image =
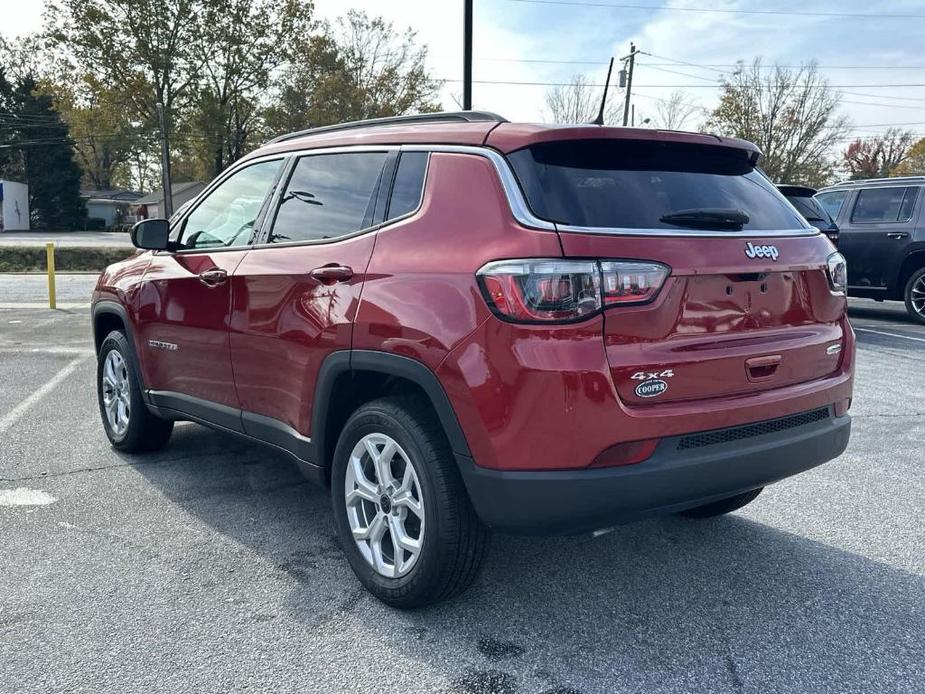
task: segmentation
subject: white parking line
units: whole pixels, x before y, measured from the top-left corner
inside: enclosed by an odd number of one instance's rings
[[[79,355],[90,356],[94,354],[93,350],[89,348],[73,347],[62,347],[34,348],[22,347],[0,346],[0,354],[8,354],[21,355],[26,354],[49,355],[70,355],[77,356]]]
[[[33,406],[78,368],[91,355],[85,355],[73,359],[48,381],[23,400],[7,414],[0,418],[0,435],[11,427]]]
[[[925,342],[925,338],[913,337],[899,334],[859,327],[854,327],[855,332],[866,332],[886,336],[899,338],[921,342]]]
[[[56,498],[41,490],[36,490],[23,487],[12,489],[0,489],[0,507],[9,506],[24,506],[47,505],[55,502]]]
[[[43,302],[0,302],[0,310],[31,309],[42,309],[50,311],[47,300]],[[57,310],[66,310],[89,309],[91,303],[87,302],[57,302]]]

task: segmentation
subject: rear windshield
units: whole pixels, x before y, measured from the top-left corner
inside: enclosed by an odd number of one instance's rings
[[[826,210],[823,207],[814,197],[796,196],[786,196],[791,203],[801,214],[807,221],[819,221],[831,224],[833,221]]]
[[[741,227],[746,230],[770,230],[801,229],[806,226],[766,177],[756,169],[745,151],[724,147],[636,140],[585,140],[542,143],[511,153],[509,159],[535,215],[543,219],[573,226],[642,229],[671,229],[680,233],[696,230],[661,221],[663,216],[684,211],[703,209],[735,209],[744,212],[750,220]]]

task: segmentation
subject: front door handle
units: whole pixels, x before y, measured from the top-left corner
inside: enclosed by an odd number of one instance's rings
[[[907,232],[887,232],[887,236],[892,239],[900,239],[907,238],[910,234]]]
[[[227,280],[227,272],[223,269],[216,268],[200,273],[199,276],[200,281],[207,285],[212,286],[223,283]]]
[[[353,277],[353,271],[351,267],[340,265],[332,264],[316,268],[310,271],[311,277],[320,281],[324,284],[332,284],[336,282],[343,282],[349,280]]]

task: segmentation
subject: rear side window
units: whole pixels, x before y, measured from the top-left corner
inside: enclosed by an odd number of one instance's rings
[[[862,189],[859,193],[853,209],[851,218],[852,222],[867,223],[910,221],[918,191],[917,187],[885,187],[879,188]]]
[[[755,169],[748,152],[731,148],[667,142],[632,140],[590,140],[544,143],[514,152],[509,158],[534,213],[544,219],[573,226],[637,229],[669,229],[682,233],[692,229],[662,221],[663,217],[684,211],[739,210],[749,217],[742,227],[746,230],[805,229],[805,224],[766,177]]]
[[[270,239],[270,243],[281,243],[333,239],[371,226],[382,171],[387,155],[384,151],[313,155],[299,158],[282,194]]]
[[[387,220],[394,219],[415,211],[420,204],[428,160],[428,152],[407,152],[401,154],[394,181],[388,209],[386,215]]]
[[[822,206],[832,219],[836,219],[847,196],[847,191],[833,191],[816,194],[815,198]]]

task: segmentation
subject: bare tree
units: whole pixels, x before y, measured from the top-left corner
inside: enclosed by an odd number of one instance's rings
[[[754,142],[763,152],[761,165],[771,178],[778,181],[822,185],[832,177],[836,164],[832,155],[836,146],[848,130],[848,121],[838,114],[840,94],[832,89],[813,63],[792,70],[776,65],[766,72],[762,70],[761,59],[756,59],[750,67],[743,68],[724,81],[719,105],[714,109],[705,125],[706,129],[719,134],[742,138]]]
[[[704,109],[693,102],[683,90],[677,90],[672,92],[668,98],[657,102],[656,107],[656,113],[653,119],[653,123],[657,128],[672,130],[680,130],[698,114]]]
[[[910,131],[903,131],[897,128],[890,128],[881,135],[865,139],[858,138],[847,147],[843,154],[845,166],[852,179],[859,179],[890,176],[909,157],[912,147],[916,140],[915,134]]]
[[[544,114],[546,120],[557,123],[590,123],[597,117],[604,88],[590,83],[584,75],[573,75],[567,86],[558,85],[546,92],[546,108]],[[611,88],[608,93],[608,102],[605,108],[604,121],[608,126],[622,123],[622,101],[614,96],[615,89]]]

